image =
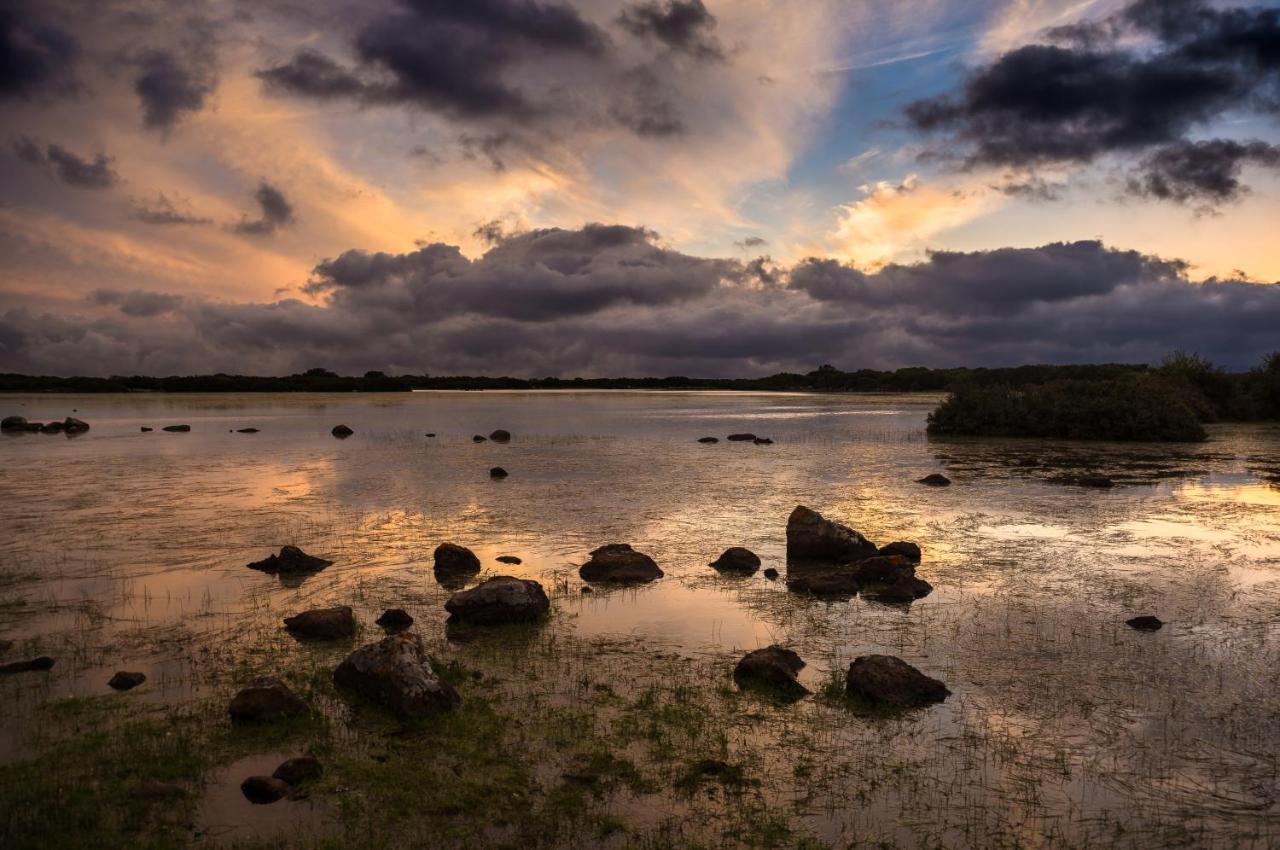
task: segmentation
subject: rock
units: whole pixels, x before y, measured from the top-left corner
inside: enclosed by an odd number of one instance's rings
[[[149,800],[179,799],[187,796],[187,789],[180,784],[151,779],[139,781],[128,790],[130,798]]]
[[[787,590],[798,593],[806,593],[818,596],[853,596],[858,592],[860,585],[853,573],[848,571],[824,572],[802,575],[787,579]]]
[[[722,572],[730,572],[752,574],[760,567],[761,561],[757,555],[744,547],[730,547],[721,554],[710,566]]]
[[[65,431],[69,433],[81,433],[90,430],[89,424],[76,418],[70,417],[66,417],[62,424]]]
[[[732,434],[727,437],[728,441],[743,442],[753,442],[757,439],[756,435],[749,433],[738,433],[736,434]]]
[[[354,430],[344,424],[340,424],[331,429],[331,433],[335,438],[344,439],[354,434]]]
[[[1091,488],[1108,489],[1115,486],[1114,481],[1108,477],[1100,475],[1083,475],[1075,478],[1073,482],[1078,486]]]
[[[698,439],[698,443],[709,444],[714,444],[719,442],[718,438],[710,436],[706,436]]]
[[[415,619],[404,610],[399,608],[392,608],[384,611],[376,620],[376,624],[390,632],[402,631],[412,626]]]
[[[774,441],[770,438],[760,438],[758,437],[753,440],[754,444],[759,445],[772,445]]]
[[[229,705],[228,711],[233,723],[265,723],[274,722],[287,717],[301,715],[308,712],[308,705],[279,679],[272,677],[258,677],[251,681],[248,686],[237,693]]]
[[[918,483],[930,486],[937,486],[939,487],[951,485],[951,480],[944,475],[938,473],[934,473],[917,480]]]
[[[500,479],[508,477],[507,471],[501,467],[492,467],[489,472],[490,477],[494,479]]]
[[[323,767],[317,759],[309,756],[301,756],[286,760],[279,765],[272,774],[273,778],[282,781],[290,786],[296,786],[320,778],[323,774]]]
[[[777,645],[773,645],[747,653],[736,665],[733,675],[735,682],[742,688],[761,687],[795,698],[810,692],[796,680],[796,675],[806,666],[804,661],[793,651]]]
[[[255,804],[266,804],[273,803],[287,796],[291,790],[289,784],[280,779],[266,776],[250,776],[241,783],[241,791],[246,799]]]
[[[175,425],[165,426],[161,429],[166,432],[177,433],[182,433],[191,431],[191,425],[181,424],[179,425]]]
[[[28,431],[28,422],[26,418],[22,416],[12,415],[3,418],[0,422],[0,431],[13,432]]]
[[[309,555],[295,546],[285,545],[278,555],[273,554],[262,560],[247,564],[249,568],[275,575],[286,575],[315,572],[332,565],[332,561]]]
[[[41,433],[58,433],[63,431],[65,427],[64,423],[60,421],[54,421],[43,424],[40,428]]]
[[[497,429],[489,434],[489,439],[498,442],[508,442],[511,438],[511,434],[507,431],[503,429]]]
[[[118,691],[126,691],[136,687],[144,683],[147,678],[145,674],[140,672],[118,671],[111,678],[108,683],[109,687]]]
[[[797,506],[789,517],[786,528],[788,561],[818,561],[839,563],[864,559],[877,555],[877,547],[859,533],[839,523],[825,519],[818,513],[804,506]]]
[[[895,555],[904,557],[914,563],[919,563],[922,558],[921,548],[916,544],[912,542],[900,541],[896,541],[880,547],[878,554],[882,556],[886,556]]]
[[[461,703],[461,697],[453,687],[440,679],[432,668],[418,635],[406,632],[389,636],[376,643],[367,645],[352,652],[334,671],[334,683],[340,687],[348,688],[406,718],[421,717],[454,708]]]
[[[249,427],[247,428],[237,429],[237,433],[242,433],[249,434],[258,433],[260,429]]]
[[[47,656],[41,656],[33,659],[0,665],[0,675],[16,674],[26,672],[37,672],[51,670],[55,663],[55,659]]]
[[[594,593],[594,589],[589,586],[584,586],[580,589],[580,593],[584,595],[589,595]]]
[[[598,548],[590,553],[590,559],[579,570],[580,577],[585,581],[599,582],[642,583],[661,578],[664,574],[651,557],[636,551],[628,544],[609,544]]]
[[[1158,618],[1151,615],[1141,615],[1130,619],[1126,621],[1127,625],[1136,630],[1143,631],[1155,631],[1160,629],[1165,624]]]
[[[352,609],[346,605],[328,608],[309,610],[283,620],[286,629],[296,637],[319,640],[335,640],[353,637],[355,630],[355,622]]]
[[[519,557],[510,555],[501,555],[496,557],[496,561],[506,564],[517,565],[522,563],[522,561]]]
[[[892,584],[904,577],[914,577],[915,570],[914,565],[905,557],[899,555],[877,556],[858,561],[851,569],[856,580],[861,584]]]
[[[770,567],[772,568],[766,568],[763,573],[764,577],[769,580],[775,580],[779,577],[779,573],[777,569]]]
[[[479,572],[481,567],[478,557],[470,550],[465,547],[448,542],[443,542],[434,551],[434,571],[438,580],[442,577],[451,578],[468,576]]]
[[[433,433],[427,433],[424,435],[428,438],[435,438],[437,434]]]
[[[925,581],[914,576],[903,575],[893,583],[882,587],[872,592],[872,598],[879,602],[896,604],[901,603],[909,603],[928,595],[932,590],[932,585]]]
[[[921,706],[945,700],[951,693],[942,682],[928,676],[899,658],[885,655],[870,655],[857,658],[850,665],[846,679],[846,694],[851,697],[862,699],[874,705],[895,708],[905,708]]]
[[[479,625],[533,621],[549,611],[550,605],[549,600],[542,587],[537,581],[521,579],[509,576],[498,576],[487,580],[473,588],[456,593],[443,606],[451,615],[452,620]]]
[[[473,442],[477,443],[486,442],[487,438],[479,434],[473,436]]]
[[[154,430],[152,427],[142,426],[140,429],[141,432],[151,432]]]

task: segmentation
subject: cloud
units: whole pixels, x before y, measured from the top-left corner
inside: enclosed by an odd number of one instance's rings
[[[674,51],[681,52],[705,61],[722,61],[726,56],[712,33],[717,21],[701,0],[668,0],[665,4],[653,0],[626,7],[618,20],[626,30],[639,37],[655,39]]]
[[[119,182],[120,178],[111,165],[114,159],[104,154],[98,154],[91,160],[85,159],[56,144],[49,144],[43,149],[32,139],[24,137],[15,142],[13,148],[15,154],[26,163],[46,168],[49,173],[66,184],[80,188],[99,190],[110,188]]]
[[[216,84],[205,62],[183,63],[169,50],[148,50],[137,58],[139,74],[134,81],[134,90],[142,103],[144,123],[147,128],[168,131],[187,115],[199,112]]]
[[[207,225],[212,223],[211,219],[203,217],[181,210],[165,194],[159,194],[155,200],[150,202],[135,202],[133,217],[138,220],[150,225]]]
[[[110,312],[86,317],[14,308],[0,316],[0,370],[46,373],[182,373],[223,371],[290,373],[322,361],[344,372],[370,370],[437,374],[604,375],[635,374],[742,375],[804,369],[827,361],[846,368],[1114,361],[1154,362],[1174,347],[1195,350],[1231,367],[1250,367],[1275,346],[1274,328],[1280,324],[1280,285],[1213,279],[1191,282],[1186,264],[1088,241],[975,252],[934,252],[920,262],[869,270],[828,258],[812,258],[782,269],[763,258],[750,263],[693,256],[664,247],[653,233],[638,227],[591,225],[575,230],[536,230],[502,237],[485,255],[469,260],[454,246],[438,243],[404,254],[350,250],[316,265],[305,293],[319,303],[288,299],[267,303],[229,302],[126,289],[95,292],[89,302]]]
[[[72,73],[73,67],[81,52],[78,40],[60,27],[38,21],[30,9],[14,3],[0,10],[0,96],[30,99],[41,95],[71,92],[76,86]]]
[[[958,145],[965,167],[1032,167],[1055,164],[1088,164],[1110,155],[1132,155],[1185,142],[1187,134],[1235,110],[1274,116],[1280,109],[1280,10],[1269,8],[1216,8],[1201,0],[1139,0],[1108,19],[1053,28],[1044,41],[1015,48],[971,72],[958,92],[909,104],[904,114],[917,131],[943,136],[945,142],[932,153]]]
[[[1246,164],[1280,170],[1280,147],[1259,141],[1239,142],[1231,140],[1211,140],[1194,142],[1182,141],[1158,149],[1141,161],[1139,175],[1128,182],[1130,193],[1183,203],[1192,201],[1223,202],[1237,200],[1248,190],[1239,179]]]
[[[248,235],[270,235],[282,228],[292,225],[295,221],[294,208],[281,190],[268,182],[262,181],[254,193],[254,197],[259,205],[261,213],[257,220],[244,217],[232,228],[236,233]]]

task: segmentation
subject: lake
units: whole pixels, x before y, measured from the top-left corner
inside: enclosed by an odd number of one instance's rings
[[[619,744],[640,779],[590,788],[581,805],[623,824],[591,839],[603,847],[667,838],[736,847],[734,823],[781,824],[787,847],[803,839],[832,846],[1268,847],[1280,839],[1280,429],[1273,425],[1213,425],[1207,444],[1139,445],[927,438],[923,425],[936,396],[572,391],[560,392],[422,392],[380,395],[52,395],[0,397],[0,412],[39,421],[73,415],[92,425],[85,435],[4,434],[0,527],[0,639],[13,642],[0,662],[47,653],[58,660],[53,672],[0,678],[0,759],[10,765],[34,760],[89,721],[58,718],[94,699],[115,711],[218,711],[247,675],[282,668],[326,671],[344,652],[298,644],[280,631],[280,618],[307,608],[351,604],[369,640],[382,609],[405,607],[438,655],[475,669],[477,700],[572,716],[602,736],[617,735],[650,705],[673,705],[702,720],[665,733],[666,750],[639,733]],[[880,542],[917,541],[925,552],[918,572],[935,590],[909,607],[796,595],[786,589],[785,519],[801,503]],[[552,597],[552,619],[534,633],[464,640],[448,634],[431,551],[446,540],[474,549],[487,574],[538,578]],[[281,834],[360,834],[323,791],[283,818],[225,791],[242,777],[229,755],[204,777],[187,832],[203,841],[268,840]],[[895,654],[946,682],[953,694],[943,705],[889,720],[857,717],[820,697],[855,656]],[[800,680],[818,695],[788,706],[744,702],[728,676],[742,652],[778,642],[807,660]],[[667,575],[645,588],[584,591],[576,570],[594,547],[622,541],[652,555]],[[371,748],[359,719],[318,683],[326,750],[340,767]],[[688,795],[673,789],[691,754],[714,750],[747,775],[741,788]],[[244,566],[290,543],[336,563],[303,581],[287,583]],[[728,546],[748,546],[783,578],[721,576],[707,565]],[[549,735],[529,732],[522,744],[540,752],[531,774],[543,785],[573,774]],[[147,673],[146,686],[111,696],[104,683],[119,668]],[[1138,613],[1167,621],[1158,633],[1138,633],[1124,624]],[[1117,485],[1103,490],[1068,483],[1082,473],[1108,475]],[[420,839],[411,818],[387,833],[390,843]],[[724,441],[734,431],[771,437],[773,445]],[[954,480],[944,489],[915,483],[935,471]],[[509,443],[472,440],[500,427],[513,433]],[[355,430],[345,441],[329,434],[341,422]]]

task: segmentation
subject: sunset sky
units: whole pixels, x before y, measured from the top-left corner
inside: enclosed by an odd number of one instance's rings
[[[0,370],[58,374],[288,373],[319,365],[345,372],[546,375],[754,375],[832,363],[842,368],[1153,360],[1178,347],[1242,368],[1280,345],[1280,3],[1241,5],[1194,0],[844,0],[0,0],[0,96],[5,116],[0,174]]]

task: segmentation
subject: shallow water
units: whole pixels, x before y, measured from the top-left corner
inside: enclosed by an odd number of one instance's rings
[[[964,799],[1037,792],[1028,802],[1024,838],[1033,847],[1125,810],[1156,823],[1180,820],[1205,842],[1263,846],[1280,838],[1280,708],[1275,673],[1280,654],[1280,430],[1273,426],[1214,426],[1208,444],[1170,446],[927,439],[922,426],[935,397],[640,392],[428,392],[390,395],[0,396],[0,412],[40,420],[75,414],[93,427],[81,436],[21,434],[0,439],[5,495],[0,504],[0,638],[16,642],[0,661],[47,652],[60,660],[52,674],[0,679],[0,759],[23,755],[24,719],[42,702],[62,696],[100,694],[115,669],[143,670],[150,678],[136,698],[175,704],[204,693],[209,648],[247,647],[288,613],[326,604],[351,604],[364,624],[394,605],[438,629],[448,593],[431,576],[431,551],[445,539],[473,548],[489,574],[537,577],[552,590],[555,622],[581,638],[633,636],[659,651],[710,659],[777,642],[795,648],[809,663],[802,677],[813,689],[859,654],[889,651],[946,680],[955,697],[914,720],[901,748],[941,783],[955,781],[968,739],[1020,741],[1009,764],[972,768],[985,784]],[[787,593],[784,581],[720,577],[706,565],[729,545],[748,546],[785,575],[785,519],[795,504],[806,504],[880,542],[917,540],[926,553],[919,572],[936,590],[908,609],[857,599],[827,603]],[[866,808],[850,807],[834,776],[819,795],[795,808],[824,838],[838,842],[867,827],[910,845],[914,835],[894,824],[909,795]],[[649,587],[584,594],[576,570],[590,549],[624,541],[654,556],[667,576]],[[292,587],[244,566],[289,542],[336,563]],[[938,835],[974,834],[976,814],[947,796],[952,811],[935,812]],[[1119,486],[1097,491],[1060,482],[1083,471],[1107,473]],[[1155,635],[1131,632],[1122,621],[1138,613],[1157,613],[1168,625]],[[949,488],[922,487],[914,480],[939,470],[955,480]],[[723,441],[737,430],[773,438],[773,446]],[[514,433],[510,444],[471,441],[497,427]],[[1058,781],[1029,754],[1069,765]],[[345,441],[328,433],[339,422],[356,429]],[[494,562],[503,553],[524,559],[516,568]],[[158,430],[176,422],[192,425],[190,434]],[[501,482],[487,476],[499,464],[511,473]]]

